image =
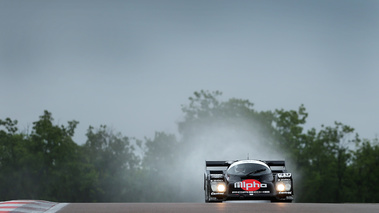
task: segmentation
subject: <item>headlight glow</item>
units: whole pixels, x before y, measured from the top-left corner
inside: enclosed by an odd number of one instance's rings
[[[291,184],[291,182],[289,181],[281,181],[277,183],[276,186],[277,191],[283,192],[284,191],[290,191],[292,187]]]
[[[278,183],[276,186],[277,191],[281,191],[281,192],[285,190],[285,185],[282,183]]]
[[[217,192],[222,193],[226,191],[226,184],[223,182],[212,182],[211,184],[211,188],[213,192]]]
[[[218,184],[217,189],[218,192],[225,192],[226,190],[225,184]]]

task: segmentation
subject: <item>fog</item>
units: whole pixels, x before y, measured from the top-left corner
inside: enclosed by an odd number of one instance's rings
[[[187,126],[187,130],[190,129],[189,134],[184,134],[181,142],[183,148],[178,151],[179,156],[176,163],[179,169],[179,181],[175,174],[171,181],[178,183],[182,183],[180,192],[181,192],[179,200],[186,202],[204,202],[203,175],[205,171],[205,160],[239,160],[243,159],[272,160],[285,160],[285,154],[281,150],[273,148],[273,141],[271,141],[269,133],[265,132],[260,126],[261,124],[248,118],[226,117],[221,116],[214,119],[208,119],[199,123],[196,123],[191,126]],[[237,114],[240,113],[235,110],[230,113]],[[173,168],[174,172],[177,169]]]

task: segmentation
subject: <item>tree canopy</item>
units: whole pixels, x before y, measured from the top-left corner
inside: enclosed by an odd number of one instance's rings
[[[75,129],[79,122],[74,120],[64,125],[56,125],[51,112],[45,111],[33,125],[30,133],[24,133],[17,128],[17,121],[10,118],[0,119],[0,200],[27,199],[34,199],[64,202],[197,202],[203,200],[202,175],[204,167],[204,160],[220,160],[243,159],[247,156],[256,159],[284,159],[289,163],[288,168],[294,175],[296,202],[379,202],[379,190],[377,185],[379,174],[379,139],[361,139],[353,128],[340,122],[335,122],[333,126],[305,129],[308,114],[304,105],[289,110],[281,109],[258,111],[250,101],[234,98],[225,101],[221,99],[222,93],[218,91],[212,92],[202,90],[189,97],[189,103],[182,106],[183,118],[178,124],[178,133],[156,132],[154,138],[137,139],[125,136],[103,125],[97,128],[90,126],[87,131],[87,139],[81,146],[73,140]]]

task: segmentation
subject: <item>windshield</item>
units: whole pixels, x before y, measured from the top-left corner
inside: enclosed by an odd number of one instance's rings
[[[263,165],[259,164],[251,163],[247,163],[243,164],[238,164],[230,167],[227,171],[228,174],[233,175],[261,175],[270,174],[271,172],[271,170],[267,167]]]

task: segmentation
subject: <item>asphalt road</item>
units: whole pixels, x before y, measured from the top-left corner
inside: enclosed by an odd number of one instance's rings
[[[379,212],[379,204],[315,204],[293,203],[212,203],[208,204],[204,203],[69,203],[57,212],[59,213],[86,212],[108,212],[117,213],[122,212],[145,213],[155,212],[160,213],[175,213],[182,212],[180,213],[193,212],[191,213],[200,212],[214,213],[233,212],[240,212],[245,213],[249,212],[274,213],[297,213],[301,212],[308,213],[336,213],[340,212],[347,213],[375,213]]]

